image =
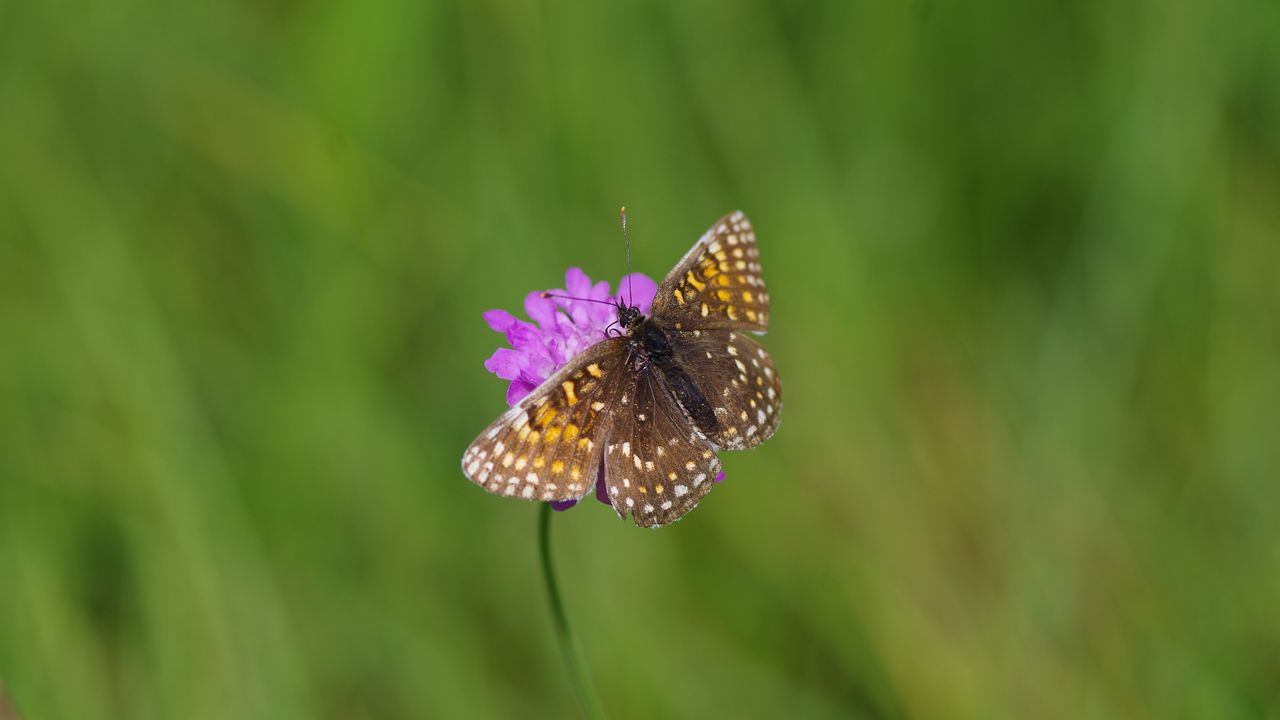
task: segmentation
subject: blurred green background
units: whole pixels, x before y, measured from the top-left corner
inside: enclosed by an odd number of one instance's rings
[[[488,308],[518,309],[525,292],[559,285],[567,265],[615,282],[625,268],[615,209],[630,206],[635,268],[659,278],[716,217],[738,207],[755,221],[775,306],[767,339],[787,389],[781,431],[759,450],[725,456],[729,480],[679,525],[641,532],[594,502],[555,518],[555,546],[566,598],[605,705],[614,717],[1051,718],[1280,717],[1280,6],[1270,0],[1108,3],[786,2],[154,2],[0,4],[0,678],[26,718],[319,718],[572,717],[577,710],[548,619],[534,546],[535,506],[485,495],[457,467],[463,447],[503,408],[504,385],[480,366],[500,341],[479,317]]]

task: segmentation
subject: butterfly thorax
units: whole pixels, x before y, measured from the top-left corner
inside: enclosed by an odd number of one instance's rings
[[[619,322],[627,329],[628,357],[632,372],[658,372],[665,381],[664,385],[704,436],[713,437],[719,430],[716,414],[706,396],[688,373],[677,360],[673,347],[673,342],[678,342],[678,334],[671,334],[652,318],[646,317],[636,307],[619,307]]]

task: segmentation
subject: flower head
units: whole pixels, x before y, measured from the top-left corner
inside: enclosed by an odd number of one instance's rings
[[[571,359],[606,338],[606,331],[617,319],[617,308],[610,304],[623,300],[648,315],[657,287],[655,281],[640,273],[633,273],[620,280],[617,294],[611,294],[609,283],[605,281],[594,283],[580,268],[569,268],[565,275],[565,287],[548,290],[549,294],[567,297],[548,297],[541,291],[530,292],[525,299],[525,311],[532,322],[521,320],[504,310],[496,309],[484,313],[484,318],[492,329],[505,335],[510,347],[497,349],[484,363],[486,369],[510,383],[506,397],[508,404],[514,406]],[[610,505],[599,477],[596,488],[597,498]],[[577,502],[551,503],[557,509],[566,509]]]
[[[505,334],[511,348],[498,348],[483,366],[500,378],[511,381],[506,395],[509,406],[513,406],[575,356],[604,339],[606,329],[617,320],[617,309],[611,305],[621,298],[638,307],[642,313],[648,314],[656,289],[654,281],[639,272],[625,277],[619,284],[620,294],[612,295],[606,281],[595,283],[579,268],[568,268],[565,277],[565,288],[548,290],[549,294],[568,297],[545,297],[541,291],[530,292],[525,299],[525,311],[534,322],[526,322],[501,309],[488,310],[483,317],[492,329]]]

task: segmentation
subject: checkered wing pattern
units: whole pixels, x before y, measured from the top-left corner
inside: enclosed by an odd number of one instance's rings
[[[652,315],[666,325],[677,329],[710,328],[742,329],[762,333],[768,329],[770,299],[762,277],[755,234],[751,224],[741,212],[734,212],[722,218],[711,227],[660,284],[653,303]]]
[[[652,368],[642,368],[633,372],[634,383],[618,400],[619,413],[605,448],[605,482],[612,505],[623,519],[629,513],[636,524],[642,527],[657,527],[672,523],[694,508],[711,489],[714,478],[721,468],[713,446],[697,432]]]
[[[483,431],[464,453],[462,463],[464,473],[474,482],[493,493],[540,501],[578,499],[593,489],[603,452],[603,439],[608,436],[617,400],[614,396],[631,379],[621,377],[625,356],[625,339],[615,338],[595,345],[569,363]]]
[[[743,332],[727,330],[695,330],[672,333],[671,343],[676,360],[702,390],[716,415],[718,430],[710,439],[719,449],[738,450],[754,447],[770,437],[778,426],[782,399],[780,380],[770,357],[759,343]]]

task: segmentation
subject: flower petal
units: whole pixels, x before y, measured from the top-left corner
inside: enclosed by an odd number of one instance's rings
[[[588,297],[599,302],[581,303],[586,311],[591,327],[597,327],[601,330],[616,319],[618,310],[610,304],[613,300],[608,282],[602,281],[592,287]]]
[[[507,348],[498,348],[484,363],[484,367],[488,370],[504,380],[514,380],[518,378],[524,366],[525,359],[523,355],[515,350]]]
[[[507,329],[506,333],[508,341],[512,347],[519,351],[539,355],[545,355],[545,347],[544,336],[537,327],[531,324],[518,321]]]
[[[523,382],[535,388],[543,383],[555,370],[548,367],[547,371],[543,372],[541,368],[525,368],[518,379]]]
[[[613,507],[608,494],[605,481],[605,463],[601,462],[598,473],[597,481],[595,485],[595,496],[598,501],[608,506]]]
[[[507,390],[506,399],[509,407],[513,407],[517,404],[536,388],[537,384],[530,383],[523,379],[514,379]]]
[[[578,298],[589,298],[592,287],[591,279],[579,268],[575,267],[571,267],[566,270],[565,277],[565,286],[566,294]]]
[[[486,322],[495,332],[506,333],[509,328],[520,321],[508,312],[501,309],[495,309],[484,312],[483,316]]]
[[[556,303],[551,298],[543,297],[540,290],[527,294],[524,304],[527,315],[533,320],[544,330],[555,327]]]

